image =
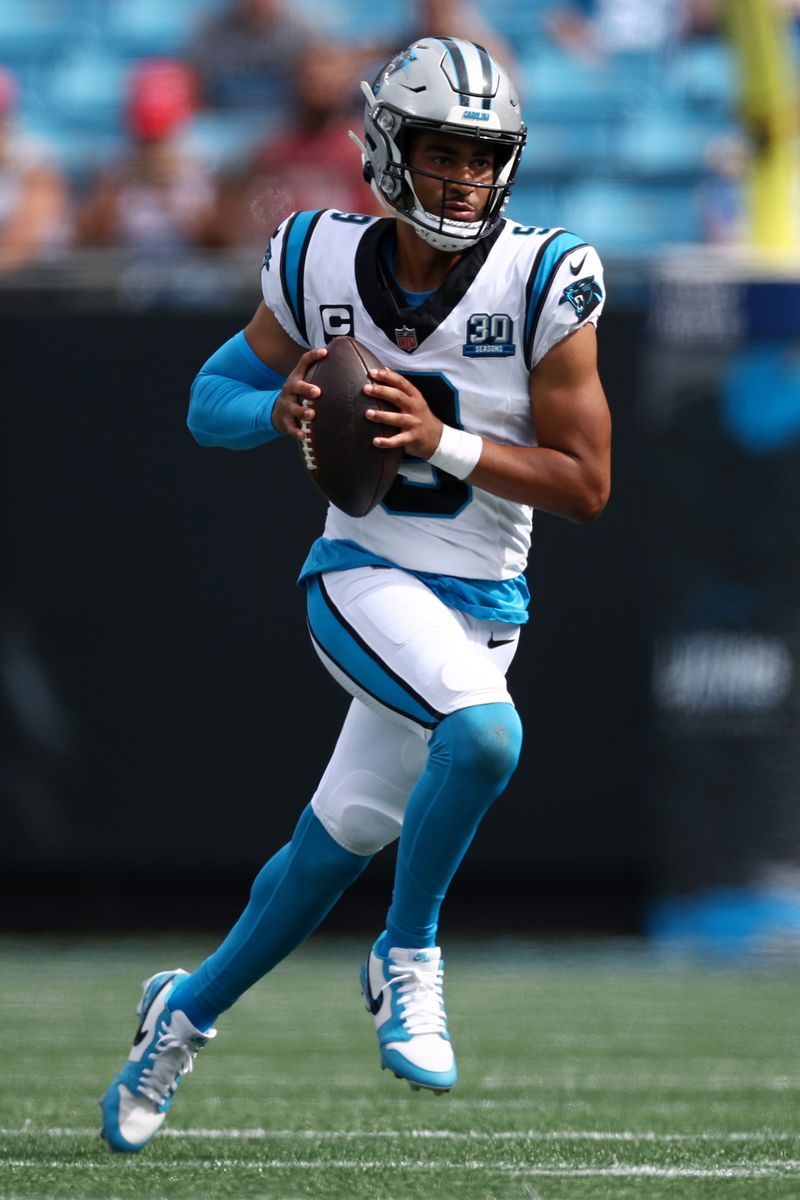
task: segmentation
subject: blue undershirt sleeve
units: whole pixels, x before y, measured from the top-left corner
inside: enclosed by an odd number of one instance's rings
[[[273,409],[281,387],[286,377],[275,372],[256,355],[249,345],[243,332],[239,332],[219,348],[201,368],[191,387],[187,425],[195,440],[202,446],[246,450],[280,437],[272,422]]]

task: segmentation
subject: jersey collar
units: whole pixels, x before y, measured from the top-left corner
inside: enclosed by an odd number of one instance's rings
[[[487,258],[505,223],[501,222],[496,230],[467,251],[439,287],[418,307],[408,306],[404,294],[384,260],[380,245],[382,238],[390,233],[394,225],[394,218],[382,218],[368,227],[360,241],[355,255],[355,277],[361,301],[372,320],[384,332],[389,342],[412,354],[445,320],[462,300]]]

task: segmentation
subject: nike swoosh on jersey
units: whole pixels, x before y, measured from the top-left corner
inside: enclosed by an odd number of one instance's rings
[[[490,648],[494,648],[512,643],[515,639],[513,638],[496,640],[492,634],[487,643]]]
[[[583,258],[580,261],[576,266],[571,263],[569,265],[570,272],[575,276],[579,274],[586,260],[587,254],[584,254]]]

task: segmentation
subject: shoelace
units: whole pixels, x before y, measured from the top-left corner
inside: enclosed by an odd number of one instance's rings
[[[166,1027],[157,1039],[153,1053],[153,1065],[142,1070],[137,1090],[158,1105],[165,1103],[174,1093],[182,1077],[192,1071],[194,1059],[199,1049],[205,1044],[205,1039],[194,1046],[180,1039]]]
[[[411,1035],[446,1033],[446,1017],[443,1001],[443,968],[439,967],[435,972],[421,970],[410,964],[401,966],[390,963],[389,972],[392,977],[383,987],[387,988],[397,985],[398,1002],[402,1009],[401,1019],[404,1027]]]

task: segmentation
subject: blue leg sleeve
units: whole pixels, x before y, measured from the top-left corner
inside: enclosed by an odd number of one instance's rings
[[[394,946],[420,948],[435,945],[440,907],[448,887],[473,838],[481,820],[495,798],[503,792],[517,764],[522,742],[521,724],[516,709],[509,703],[493,703],[461,709],[442,720],[431,740],[428,762],[409,799],[398,848],[395,884],[385,932],[378,943],[379,954]]]
[[[254,881],[248,905],[219,948],[193,973],[179,983],[170,999],[170,1007],[181,1009],[198,1028],[209,1028],[220,1013],[230,1007],[242,993],[267,973],[309,935],[325,917],[341,894],[362,873],[370,857],[351,854],[331,838],[308,805],[303,812],[291,840],[268,861]]]

